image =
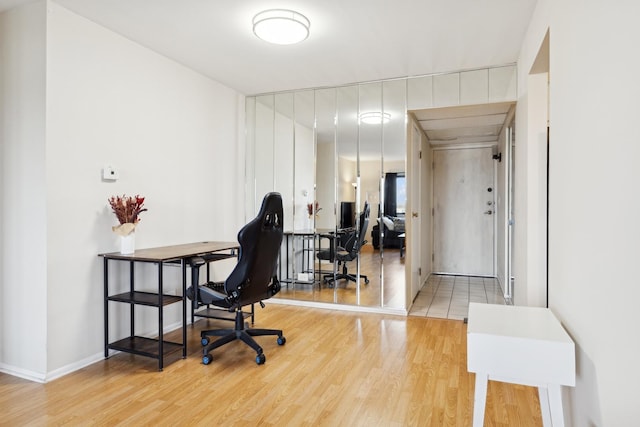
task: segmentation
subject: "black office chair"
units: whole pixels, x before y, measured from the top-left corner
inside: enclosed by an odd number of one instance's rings
[[[332,243],[331,249],[320,251],[317,255],[318,259],[333,262],[338,261],[338,265],[342,264],[342,272],[335,274],[325,274],[323,280],[325,284],[334,284],[335,281],[345,279],[349,281],[357,282],[357,275],[348,273],[347,263],[357,258],[360,250],[367,242],[364,238],[367,230],[369,220],[370,208],[369,203],[365,202],[364,208],[360,215],[359,222],[359,227],[344,233],[338,233],[336,239],[338,243]],[[369,278],[365,275],[360,275],[360,278],[365,280],[365,284],[369,284]],[[334,250],[333,246],[337,246]]]
[[[283,208],[281,195],[277,193],[269,193],[265,197],[257,217],[244,226],[238,233],[238,241],[240,245],[238,263],[224,283],[210,283],[194,286],[199,283],[197,272],[200,266],[206,264],[203,258],[193,258],[191,264],[194,271],[192,278],[193,282],[186,295],[191,299],[196,298],[199,304],[209,304],[235,311],[235,329],[201,330],[201,342],[204,347],[202,361],[205,366],[213,361],[210,351],[232,341],[240,339],[256,351],[256,364],[263,364],[266,360],[263,350],[254,339],[253,336],[277,335],[277,344],[284,345],[286,340],[281,329],[250,329],[245,323],[242,307],[258,302],[264,308],[263,300],[270,298],[280,291],[280,284],[275,273],[280,248],[283,237]],[[221,337],[213,342],[208,342],[211,336]]]

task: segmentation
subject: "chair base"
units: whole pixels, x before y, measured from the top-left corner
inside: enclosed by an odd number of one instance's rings
[[[324,275],[323,280],[324,284],[333,285],[337,281],[345,279],[348,281],[351,281],[355,283],[358,281],[356,275],[348,273],[345,262],[343,265],[342,273],[334,275],[330,274]],[[360,279],[364,279],[365,284],[369,284],[369,278],[365,275],[360,275]]]
[[[252,348],[257,353],[256,358],[257,364],[263,364],[266,360],[262,347],[254,340],[253,336],[263,336],[272,335],[278,337],[277,342],[281,346],[286,342],[282,330],[272,329],[262,329],[248,328],[248,324],[244,323],[244,315],[240,308],[235,311],[235,329],[223,329],[205,330],[201,331],[201,342],[203,345],[203,364],[209,364],[213,358],[209,353],[214,349],[236,340],[240,340]],[[214,336],[221,337],[210,343],[208,338]]]

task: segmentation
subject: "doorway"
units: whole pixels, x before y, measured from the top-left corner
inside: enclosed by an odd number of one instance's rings
[[[433,269],[435,273],[494,277],[495,195],[494,164],[492,157],[492,148],[487,146],[478,148],[463,148],[434,150],[433,180],[434,190],[434,208],[433,212],[434,232]]]

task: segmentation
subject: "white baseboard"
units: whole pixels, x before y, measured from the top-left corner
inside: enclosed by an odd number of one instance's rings
[[[40,373],[34,371],[26,370],[21,368],[6,364],[0,363],[0,372],[17,377],[31,381],[42,383],[46,383],[46,374]]]
[[[93,364],[104,360],[104,351],[99,352],[83,359],[54,370],[45,374],[32,371],[9,365],[0,363],[0,372],[8,374],[13,376],[40,383],[46,383],[54,380]],[[163,333],[167,333],[179,328],[182,326],[182,322],[178,321],[163,328]],[[109,356],[119,353],[119,351],[111,350]],[[148,333],[143,335],[153,335],[153,331]]]
[[[272,298],[264,301],[268,304],[271,303],[275,304],[297,306],[334,310],[356,312],[398,315],[407,317],[408,313],[405,309],[398,309],[378,307],[374,307],[356,306],[328,303],[309,301],[284,299],[278,298]]]
[[[45,383],[56,379],[83,368],[97,362],[104,360],[104,352],[102,351],[100,352],[85,358],[81,360],[64,366],[47,373]]]

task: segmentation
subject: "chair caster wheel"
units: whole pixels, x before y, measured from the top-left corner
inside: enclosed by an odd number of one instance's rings
[[[286,338],[283,336],[277,338],[277,344],[281,346],[285,344],[286,342]]]
[[[208,345],[209,343],[210,342],[208,337],[205,337],[201,338],[201,344],[203,347]]]
[[[202,357],[202,362],[204,365],[208,365],[209,364],[212,362],[212,358],[211,354],[207,354]]]
[[[370,281],[369,281],[368,277],[366,280],[365,278],[365,284],[368,285]]]
[[[256,363],[259,365],[264,364],[266,361],[266,357],[263,353],[256,355]]]

